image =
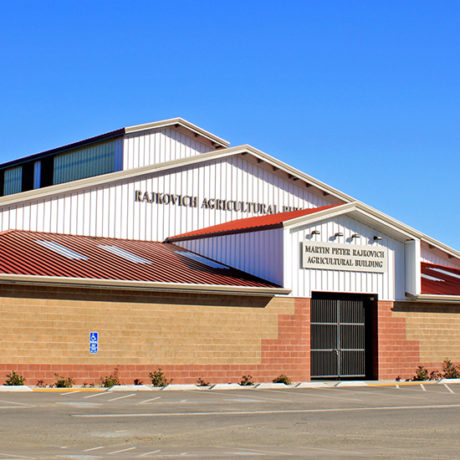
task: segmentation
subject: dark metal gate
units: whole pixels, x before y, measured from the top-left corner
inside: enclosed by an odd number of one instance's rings
[[[369,299],[357,297],[353,298],[329,298],[313,298],[311,305],[311,378],[335,378],[366,377],[369,373],[366,365],[369,361],[366,355],[366,345],[369,341],[366,332],[366,318],[369,314],[366,310],[367,305],[369,310]]]

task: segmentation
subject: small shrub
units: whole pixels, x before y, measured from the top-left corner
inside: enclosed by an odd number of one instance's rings
[[[245,386],[255,385],[253,379],[251,375],[243,375],[241,381],[240,380],[240,385]]]
[[[439,380],[443,377],[442,376],[441,372],[437,370],[433,370],[430,374],[430,380]]]
[[[443,378],[452,379],[460,378],[460,372],[459,368],[452,363],[452,361],[446,358],[443,363],[443,375],[442,373]]]
[[[139,379],[134,379],[134,385],[143,385],[143,382]]]
[[[283,383],[286,385],[290,385],[291,383],[291,381],[289,377],[283,374],[280,375],[274,379],[273,378],[273,383]]]
[[[46,386],[43,380],[39,379],[38,381],[37,379],[36,386],[42,388],[46,387]]]
[[[25,378],[19,374],[17,374],[14,370],[10,372],[12,373],[11,374],[7,374],[7,378],[4,384],[4,385],[9,386],[13,386],[24,385]]]
[[[119,369],[115,368],[113,374],[106,376],[103,378],[101,378],[101,385],[106,388],[110,388],[114,386],[115,385],[120,385],[120,383],[118,375],[118,370]]]
[[[200,386],[209,386],[210,384],[210,382],[200,377],[200,378],[197,379],[197,385]]]
[[[66,377],[61,377],[57,374],[55,374],[56,380],[55,384],[53,385],[57,388],[71,388],[73,385],[73,379],[70,377],[64,378]]]
[[[414,381],[423,381],[428,380],[429,376],[429,372],[428,371],[425,367],[420,365],[417,369],[416,371],[416,375],[411,379]]]
[[[158,387],[163,387],[168,385],[172,383],[173,379],[167,380],[167,379],[163,372],[161,368],[158,368],[157,370],[152,373],[149,373],[149,376],[152,382],[153,386]]]

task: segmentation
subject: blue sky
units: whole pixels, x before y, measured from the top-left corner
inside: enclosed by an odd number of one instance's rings
[[[453,247],[460,250],[460,6],[459,2],[397,1],[183,1],[167,2],[137,1],[30,1],[3,2],[0,23],[1,92],[0,121],[2,127],[0,161],[6,161],[129,125],[180,116],[230,141],[232,145],[250,144]]]

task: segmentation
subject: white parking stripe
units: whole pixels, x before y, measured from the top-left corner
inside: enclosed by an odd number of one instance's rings
[[[455,394],[455,393],[448,385],[444,383],[443,385],[445,386],[450,393]]]
[[[215,411],[203,412],[160,413],[138,413],[116,414],[72,414],[73,417],[86,418],[105,418],[158,417],[168,417],[207,416],[211,415],[215,416],[244,415],[260,415],[283,414],[325,413],[344,412],[377,411],[409,410],[432,409],[440,409],[459,408],[460,404],[447,404],[445,405],[427,405],[387,406],[367,407],[345,408],[311,409],[299,409],[247,411],[225,411],[219,412]]]
[[[424,385],[422,384],[420,384],[421,389],[424,391],[426,391],[426,389]]]
[[[101,391],[103,392],[93,394],[86,396],[84,396],[85,399],[90,398],[97,397],[102,395],[107,394],[107,391]]]
[[[59,393],[60,396],[63,396],[73,394],[79,393],[82,391],[77,390],[75,391],[71,391],[63,393]]]
[[[0,400],[0,403],[4,403],[20,406],[31,406],[28,404],[21,403],[10,401],[4,400]]]
[[[89,448],[82,451],[84,452],[88,452],[98,450],[103,448],[106,446],[97,446],[99,447]]]
[[[138,405],[145,404],[151,401],[152,401],[162,398],[159,396],[154,398],[153,398],[142,401],[136,404]]]
[[[110,455],[116,454],[129,451],[134,450],[137,448],[135,447],[130,447],[132,448],[128,448],[116,451],[110,452],[107,454]]]
[[[8,453],[0,453],[0,455],[7,457],[5,458],[10,458],[27,459],[35,459],[35,457],[29,457],[17,455],[15,455]]]
[[[159,450],[157,450],[145,453],[139,455],[138,457],[146,457],[146,456],[155,454],[160,452],[161,450],[157,449]]]
[[[134,394],[133,394],[122,396],[115,398],[114,398],[107,400],[109,402],[118,400],[128,398],[134,396],[136,396],[135,392]]]

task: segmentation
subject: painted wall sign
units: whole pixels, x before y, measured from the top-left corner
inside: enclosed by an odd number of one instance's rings
[[[383,273],[387,271],[387,249],[376,245],[337,244],[333,243],[304,241],[302,243],[302,268],[366,272]]]
[[[169,193],[150,192],[135,190],[135,201],[165,205],[171,205],[198,208],[216,210],[241,212],[245,213],[266,214],[274,214],[280,212],[287,212],[301,209],[301,208],[289,206],[283,206],[279,207],[275,204],[269,204],[236,200],[221,199],[184,195]]]

